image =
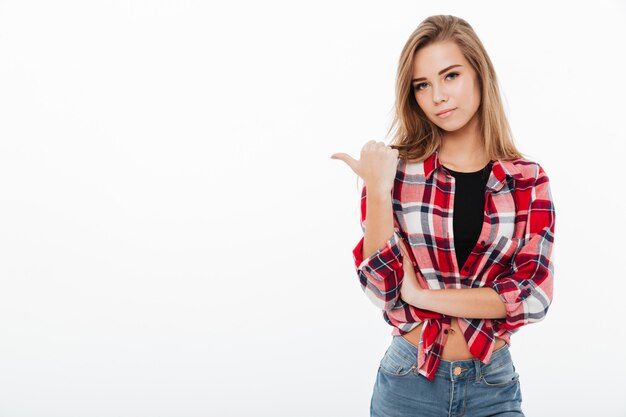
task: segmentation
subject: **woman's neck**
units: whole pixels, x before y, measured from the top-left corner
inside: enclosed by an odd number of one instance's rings
[[[443,136],[442,143],[438,153],[438,158],[443,165],[453,170],[461,172],[473,172],[482,169],[490,162],[490,158],[483,143],[477,135],[467,136]]]

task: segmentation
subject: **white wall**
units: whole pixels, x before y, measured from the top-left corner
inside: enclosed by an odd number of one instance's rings
[[[261,2],[147,1],[0,1],[0,416],[226,416],[367,416],[378,363],[390,341],[390,329],[359,287],[350,252],[360,237],[357,179],[347,166],[328,157],[340,151],[357,155],[364,141],[382,140],[391,119],[396,63],[405,41],[421,20],[432,14],[453,14],[465,18],[478,32],[496,67],[518,147],[542,165],[550,177],[557,216],[555,250],[555,298],[546,321],[523,328],[512,340],[511,351],[521,376],[525,412],[530,416],[623,416],[624,336],[623,199],[624,48],[626,7],[624,1],[562,2],[429,1]]]

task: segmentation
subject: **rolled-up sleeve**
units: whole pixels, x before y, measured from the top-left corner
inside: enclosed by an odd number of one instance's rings
[[[363,258],[363,251],[364,235],[353,250],[353,256],[356,269],[362,289],[370,300],[379,308],[385,311],[391,310],[400,298],[400,292],[403,275],[403,258],[400,246],[401,238],[397,230],[397,223],[394,216],[394,233],[384,244],[384,245],[367,258]],[[361,228],[365,233],[366,217],[366,189],[364,185],[361,197]]]
[[[524,244],[518,251],[507,274],[499,277],[486,285],[496,291],[505,304],[506,310],[506,317],[501,319],[493,319],[494,329],[512,330],[527,324],[544,320],[553,299],[553,284],[554,268],[552,260],[555,226],[555,211],[548,177],[542,167],[538,165],[538,174],[531,192],[525,235]]]

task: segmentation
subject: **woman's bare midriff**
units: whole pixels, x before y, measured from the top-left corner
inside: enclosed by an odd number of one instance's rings
[[[473,359],[474,357],[469,350],[467,343],[459,327],[456,316],[451,319],[451,326],[445,346],[444,346],[441,358],[448,361],[463,360]],[[418,326],[402,336],[413,345],[417,347],[419,343],[421,331],[424,323],[420,323]],[[506,344],[505,340],[498,337],[496,337],[496,343],[494,349],[494,351],[500,348]]]

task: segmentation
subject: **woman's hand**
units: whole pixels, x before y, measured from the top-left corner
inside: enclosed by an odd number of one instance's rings
[[[368,193],[373,192],[388,193],[392,190],[397,168],[399,151],[388,146],[381,142],[370,140],[362,148],[360,156],[360,160],[356,160],[346,153],[336,153],[331,156],[332,159],[337,159],[342,160],[359,176],[363,179],[366,184],[368,189]]]
[[[404,272],[403,281],[401,285],[401,298],[406,302],[418,308],[421,308],[421,301],[427,296],[428,290],[421,287],[417,279],[415,270],[407,252],[408,250],[404,244],[404,240],[400,240],[400,247],[403,254],[403,268]]]

